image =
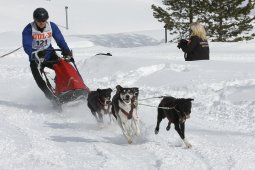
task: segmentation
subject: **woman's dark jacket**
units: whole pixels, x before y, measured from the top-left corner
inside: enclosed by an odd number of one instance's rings
[[[189,42],[181,47],[183,52],[187,53],[186,54],[185,57],[185,61],[202,60],[209,60],[209,45],[207,41],[203,41],[202,39],[197,36],[191,36]]]

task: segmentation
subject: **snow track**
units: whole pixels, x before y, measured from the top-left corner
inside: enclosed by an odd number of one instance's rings
[[[157,106],[160,101],[156,96],[169,95],[179,98],[194,98],[191,118],[186,121],[186,138],[192,145],[192,149],[186,149],[172,125],[170,131],[166,131],[167,121],[162,121],[159,134],[155,136],[154,131],[156,124],[157,111],[156,107],[139,106],[139,114],[141,122],[141,136],[136,138],[133,144],[128,145],[121,131],[116,122],[108,125],[108,116],[105,117],[105,123],[99,126],[86,106],[86,102],[74,107],[65,107],[63,113],[58,113],[54,111],[49,101],[46,100],[42,93],[37,87],[32,77],[26,56],[23,52],[1,60],[0,77],[1,90],[0,109],[0,165],[1,169],[71,169],[75,170],[84,169],[147,169],[152,170],[157,169],[161,170],[172,169],[197,169],[201,170],[214,169],[253,169],[255,165],[254,121],[255,123],[254,104],[255,76],[253,63],[245,62],[238,63],[226,60],[222,61],[213,60],[209,61],[185,62],[174,58],[175,54],[171,53],[171,59],[168,55],[169,48],[174,48],[174,43],[170,47],[163,45],[152,47],[145,47],[122,49],[105,49],[114,51],[112,56],[83,56],[84,50],[77,48],[77,54],[75,58],[78,67],[87,85],[93,90],[100,88],[114,88],[118,84],[129,87],[140,87],[139,99],[153,98],[138,102],[153,106]],[[86,55],[93,53],[102,49],[104,47],[91,47],[86,50]]]

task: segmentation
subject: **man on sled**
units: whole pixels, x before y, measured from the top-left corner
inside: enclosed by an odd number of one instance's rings
[[[53,65],[58,61],[58,57],[51,44],[52,36],[57,44],[61,49],[63,57],[69,57],[73,62],[72,53],[67,44],[61,32],[56,24],[52,22],[48,21],[49,16],[47,11],[43,8],[37,8],[33,13],[33,17],[34,21],[28,24],[24,29],[22,33],[22,41],[24,50],[29,57],[31,71],[34,78],[38,86],[44,93],[47,98],[52,101],[53,105],[57,106],[60,104],[58,99],[43,79],[38,68],[42,67],[47,67],[53,69]],[[37,58],[42,58],[47,62],[40,63]]]

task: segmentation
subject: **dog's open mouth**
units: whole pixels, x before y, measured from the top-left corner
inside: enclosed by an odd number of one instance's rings
[[[106,103],[106,105],[111,104],[111,102],[112,101],[108,100],[104,103]]]
[[[124,99],[122,100],[126,103],[130,103],[130,99]]]

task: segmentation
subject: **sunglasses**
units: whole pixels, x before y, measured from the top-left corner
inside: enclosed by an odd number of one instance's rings
[[[36,20],[36,22],[46,22],[48,20]]]

